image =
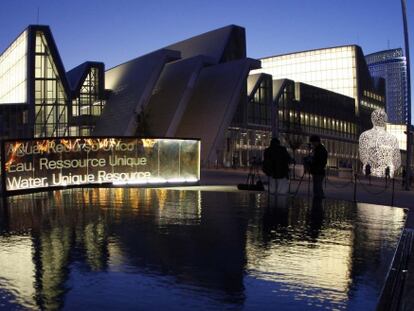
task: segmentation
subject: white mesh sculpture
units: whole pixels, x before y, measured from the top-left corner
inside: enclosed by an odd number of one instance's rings
[[[362,133],[359,139],[359,149],[360,159],[363,164],[363,174],[368,163],[371,168],[371,175],[378,177],[385,177],[387,168],[389,168],[390,177],[393,177],[394,173],[401,165],[401,158],[399,146],[397,138],[393,135],[387,132],[386,131],[387,113],[382,109],[377,109],[372,112],[371,117],[373,128]]]

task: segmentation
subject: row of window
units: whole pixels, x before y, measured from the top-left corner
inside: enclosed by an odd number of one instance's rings
[[[384,97],[369,91],[365,90],[363,91],[363,95],[369,98],[379,101],[384,102]]]
[[[229,128],[226,135],[226,139],[223,157],[223,163],[229,165],[238,165],[249,166],[254,156],[258,160],[262,159],[264,149],[269,146],[271,137],[270,131],[261,131],[239,128]],[[358,159],[358,143],[340,141],[333,139],[323,139],[323,143],[326,147],[329,153],[330,165],[338,165],[344,167],[352,167],[352,161]],[[292,139],[301,143],[299,148],[296,152],[296,159],[297,163],[302,163],[301,160],[308,152],[307,143],[310,133],[300,135],[281,133],[280,137],[282,146],[283,145],[290,149],[289,141]]]
[[[299,59],[292,60],[294,59],[284,61],[279,59],[276,59],[271,62],[265,62],[261,65],[266,69],[273,68],[286,68],[297,71],[299,69],[303,71],[314,71],[318,69],[323,70],[341,70],[355,67],[355,59],[352,57],[346,57],[348,58],[326,59],[319,59],[319,60],[307,58]]]
[[[317,59],[318,56],[324,58],[329,57],[342,58],[347,57],[354,54],[354,47],[350,46],[341,47],[322,49],[314,50],[295,53],[276,56],[272,57],[264,58],[263,61],[268,62],[274,61],[275,59],[279,59],[284,60],[291,59],[312,58]]]
[[[307,127],[315,127],[343,133],[357,135],[357,127],[355,123],[348,122],[314,114],[307,113],[290,110],[279,110],[279,120],[283,126],[287,127],[289,123]]]
[[[372,109],[384,109],[384,107],[382,105],[376,104],[372,102],[364,101],[366,100],[361,100],[361,105]]]

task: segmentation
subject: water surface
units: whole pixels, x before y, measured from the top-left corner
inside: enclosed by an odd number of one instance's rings
[[[96,189],[66,190],[13,197],[9,199],[7,213],[3,213],[0,223],[0,308],[18,310],[60,309],[67,310],[321,310],[374,310],[384,280],[404,224],[405,214],[402,209],[330,200],[321,202],[298,198],[280,198],[276,201],[261,193],[126,188]]]

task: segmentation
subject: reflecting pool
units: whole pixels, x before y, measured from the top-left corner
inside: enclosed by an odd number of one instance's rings
[[[403,209],[331,200],[313,201],[306,198],[269,198],[263,193],[121,188],[94,189],[74,189],[10,197],[0,219],[0,309],[23,310],[292,310],[374,310],[383,283],[407,215]]]

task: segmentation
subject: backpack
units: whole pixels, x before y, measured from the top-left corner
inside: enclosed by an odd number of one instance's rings
[[[264,157],[262,165],[262,171],[268,176],[272,176],[273,174],[273,162],[271,157],[271,153],[269,149],[266,149],[264,152]]]

